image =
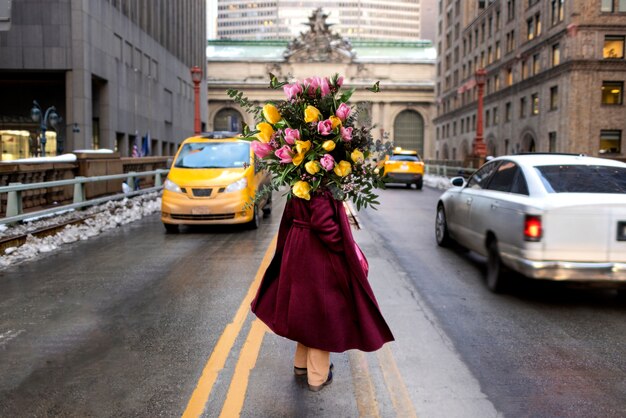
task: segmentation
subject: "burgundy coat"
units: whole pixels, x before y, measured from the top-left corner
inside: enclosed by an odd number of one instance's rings
[[[275,255],[266,272],[251,307],[253,312],[275,333],[310,347],[332,352],[342,352],[349,349],[358,349],[364,351],[374,351],[394,338],[379,309],[377,302],[367,279],[368,267],[366,260],[353,238],[347,216],[342,202],[334,200],[329,192],[312,196],[310,202],[293,196],[287,203],[280,225]]]

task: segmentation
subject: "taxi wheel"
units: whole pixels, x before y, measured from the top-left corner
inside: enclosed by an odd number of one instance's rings
[[[270,194],[267,201],[264,206],[262,210],[264,216],[268,216],[271,214],[272,208],[272,198],[271,194]]]
[[[422,190],[423,186],[423,180],[419,180],[419,181],[415,183],[417,191],[418,190]]]
[[[506,276],[506,269],[501,260],[496,239],[493,239],[488,245],[487,269],[486,276],[486,283],[488,288],[495,293],[501,293],[507,290],[508,284]]]
[[[412,183],[408,183],[405,185],[407,186],[405,187],[410,189],[412,185],[410,184]]]
[[[178,233],[179,231],[179,225],[175,224],[169,224],[165,223],[163,224],[165,228],[167,233]]]
[[[254,209],[252,220],[248,223],[248,228],[251,229],[257,229],[260,227],[262,216],[263,211],[259,209],[258,204],[255,204]]]

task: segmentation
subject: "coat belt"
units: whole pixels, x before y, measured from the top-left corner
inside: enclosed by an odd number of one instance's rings
[[[294,219],[293,222],[294,226],[301,227],[299,228],[311,229],[311,224],[308,222],[296,219]]]

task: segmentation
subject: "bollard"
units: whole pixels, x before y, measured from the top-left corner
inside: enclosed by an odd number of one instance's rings
[[[8,192],[6,213],[6,217],[16,216],[22,214],[23,210],[22,205],[22,191],[11,191]],[[15,186],[23,184],[16,181],[16,183],[9,183],[9,186]]]
[[[73,204],[74,203],[80,203],[85,201],[85,183],[81,182],[79,182],[74,184]],[[77,180],[83,179],[86,177],[82,176],[78,176],[74,178]]]

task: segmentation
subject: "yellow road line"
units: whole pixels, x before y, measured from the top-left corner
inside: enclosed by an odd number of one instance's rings
[[[255,366],[263,339],[268,327],[256,318],[252,324],[249,334],[241,350],[240,354],[231,383],[229,387],[225,402],[221,411],[220,418],[224,418],[239,417],[243,406],[249,380],[250,372]]]
[[[381,367],[382,373],[395,410],[398,417],[417,418],[417,415],[403,379],[400,373],[392,353],[388,345],[384,345],[377,353],[378,360]]]
[[[372,381],[366,356],[363,352],[354,350],[350,352],[349,356],[355,396],[359,417],[364,418],[379,418],[380,414],[376,400],[374,387]]]
[[[219,373],[223,368],[229,354],[248,314],[250,304],[255,295],[260,282],[264,273],[272,258],[276,244],[277,237],[275,236],[267,250],[255,277],[246,295],[238,309],[231,323],[226,326],[202,372],[201,376],[182,416],[184,418],[195,418],[201,416],[211,393],[214,384]]]

